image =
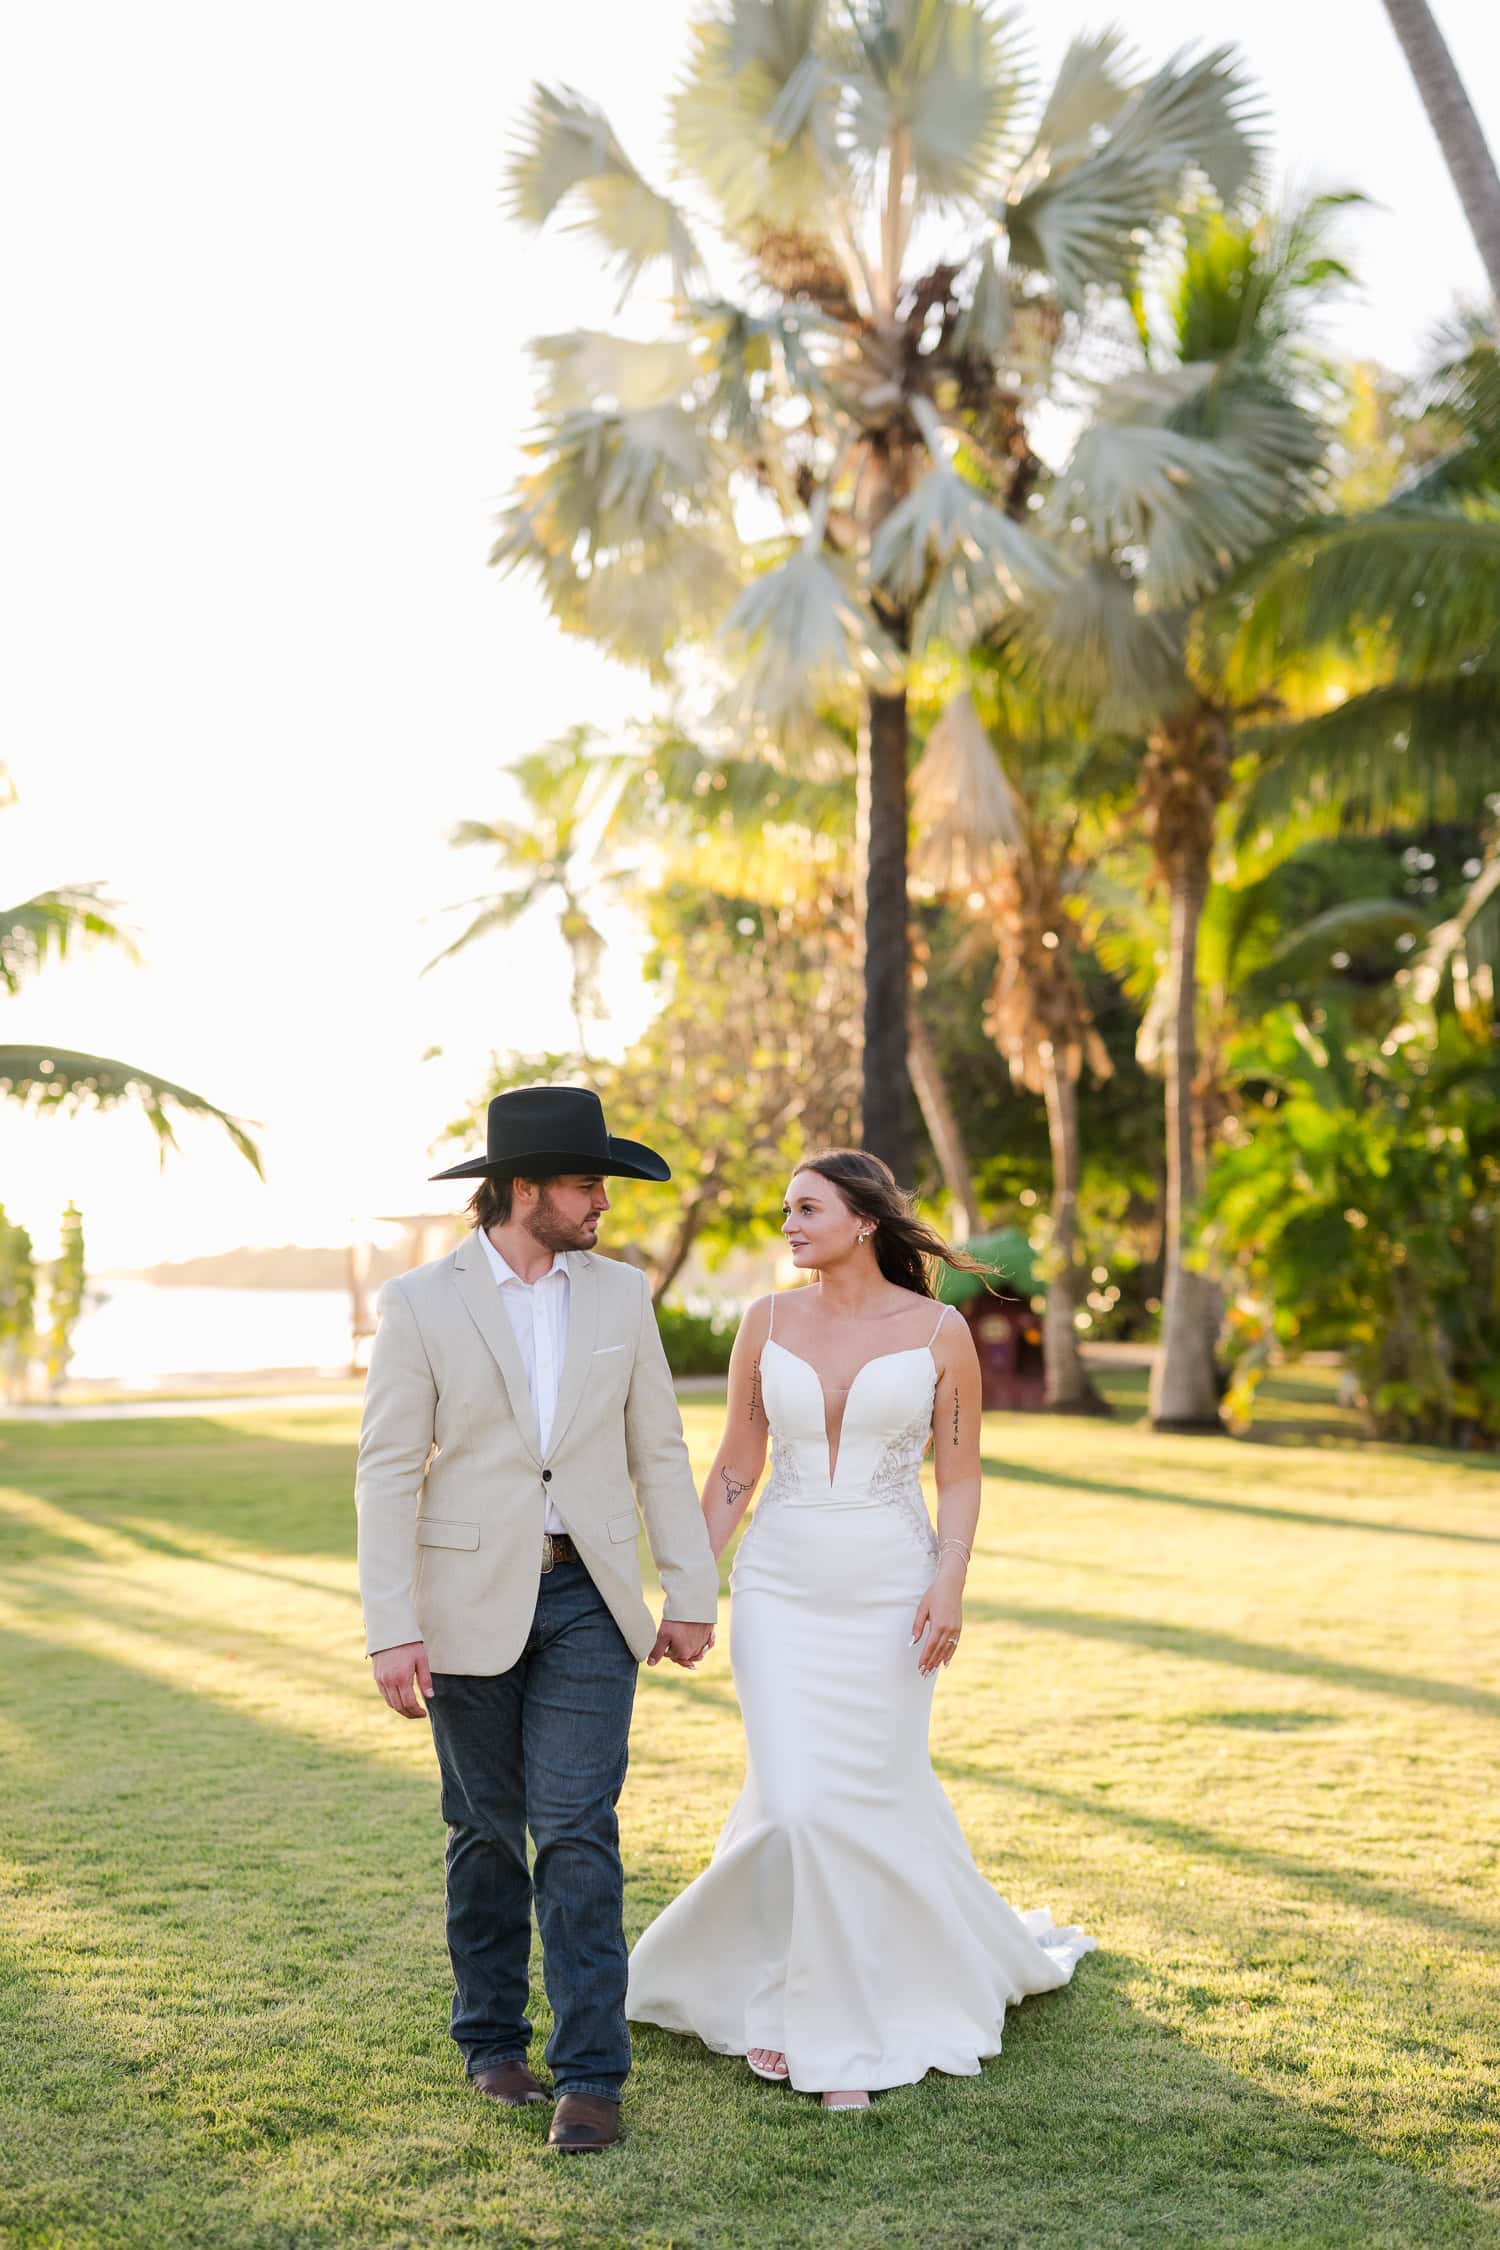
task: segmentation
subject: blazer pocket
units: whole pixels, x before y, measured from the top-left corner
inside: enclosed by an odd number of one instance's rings
[[[612,1542],[620,1543],[637,1538],[640,1526],[637,1513],[633,1510],[608,1518],[607,1527]]]
[[[615,1353],[623,1352],[627,1347],[623,1344],[617,1344],[610,1346],[596,1348],[592,1356],[604,1356]]]
[[[479,1542],[479,1524],[434,1518],[425,1518],[418,1521],[416,1535],[418,1545],[462,1549],[477,1549]]]

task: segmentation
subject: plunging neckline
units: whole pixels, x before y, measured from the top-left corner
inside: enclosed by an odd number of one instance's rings
[[[822,1402],[825,1444],[828,1454],[827,1480],[831,1490],[836,1478],[837,1467],[842,1451],[842,1433],[850,1402],[859,1380],[869,1367],[893,1358],[921,1354],[931,1359],[935,1371],[931,1339],[920,1346],[905,1347],[872,1356],[859,1366],[845,1392],[836,1434],[830,1438],[828,1424],[828,1395],[819,1371],[811,1361],[793,1351],[773,1336],[767,1336],[766,1345],[780,1350],[790,1359],[806,1368],[814,1377]]]

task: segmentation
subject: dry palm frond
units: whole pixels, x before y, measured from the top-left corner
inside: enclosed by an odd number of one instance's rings
[[[913,874],[942,893],[963,894],[984,888],[993,878],[997,863],[1025,843],[1026,816],[967,691],[953,697],[929,735],[912,780],[914,826],[911,864]]]

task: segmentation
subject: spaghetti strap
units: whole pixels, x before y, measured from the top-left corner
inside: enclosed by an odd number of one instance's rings
[[[947,1316],[948,1312],[952,1309],[949,1305],[944,1304],[939,1312],[938,1318],[927,1341],[929,1349],[936,1338],[938,1332]]]
[[[776,1292],[772,1291],[769,1300],[769,1315],[767,1341],[771,1340],[774,1334],[774,1324],[776,1297]]]

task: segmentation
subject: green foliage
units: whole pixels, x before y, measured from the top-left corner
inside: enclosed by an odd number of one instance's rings
[[[658,1147],[674,1169],[671,1185],[611,1182],[610,1244],[638,1246],[653,1265],[658,1294],[666,1289],[695,1245],[713,1257],[775,1235],[787,1177],[808,1147],[851,1141],[855,1084],[853,943],[846,912],[830,921],[815,903],[779,908],[678,882],[663,887],[646,906],[654,947],[645,967],[661,993],[661,1008],[639,1040],[618,1061],[593,1061],[583,1071],[604,1104],[613,1131]],[[506,1057],[485,1089],[480,1102],[508,1086],[578,1072],[576,1057]],[[451,1130],[470,1141],[478,1129],[477,1113]]]
[[[35,1348],[36,1267],[31,1237],[24,1227],[11,1221],[0,1205],[0,1371],[11,1394],[24,1393]]]
[[[1232,1263],[1249,1292],[1269,1300],[1276,1335],[1286,1350],[1338,1349],[1357,1375],[1372,1424],[1381,1435],[1444,1443],[1500,1441],[1500,1058],[1450,1017],[1431,1046],[1411,1038],[1357,1039],[1339,1024],[1317,1037],[1290,1010],[1271,1015],[1236,1055],[1237,1068],[1260,1089],[1261,1113],[1240,1126],[1213,1165],[1203,1198],[1206,1246]]]
[[[86,1283],[85,1245],[81,1213],[71,1201],[63,1214],[59,1254],[50,1271],[48,1294],[48,1322],[45,1340],[45,1364],[48,1386],[55,1389],[65,1377],[72,1353],[72,1336],[82,1310]]]
[[[657,1323],[672,1374],[678,1377],[717,1375],[727,1372],[739,1318],[733,1312],[695,1313],[669,1302],[657,1307]]]

